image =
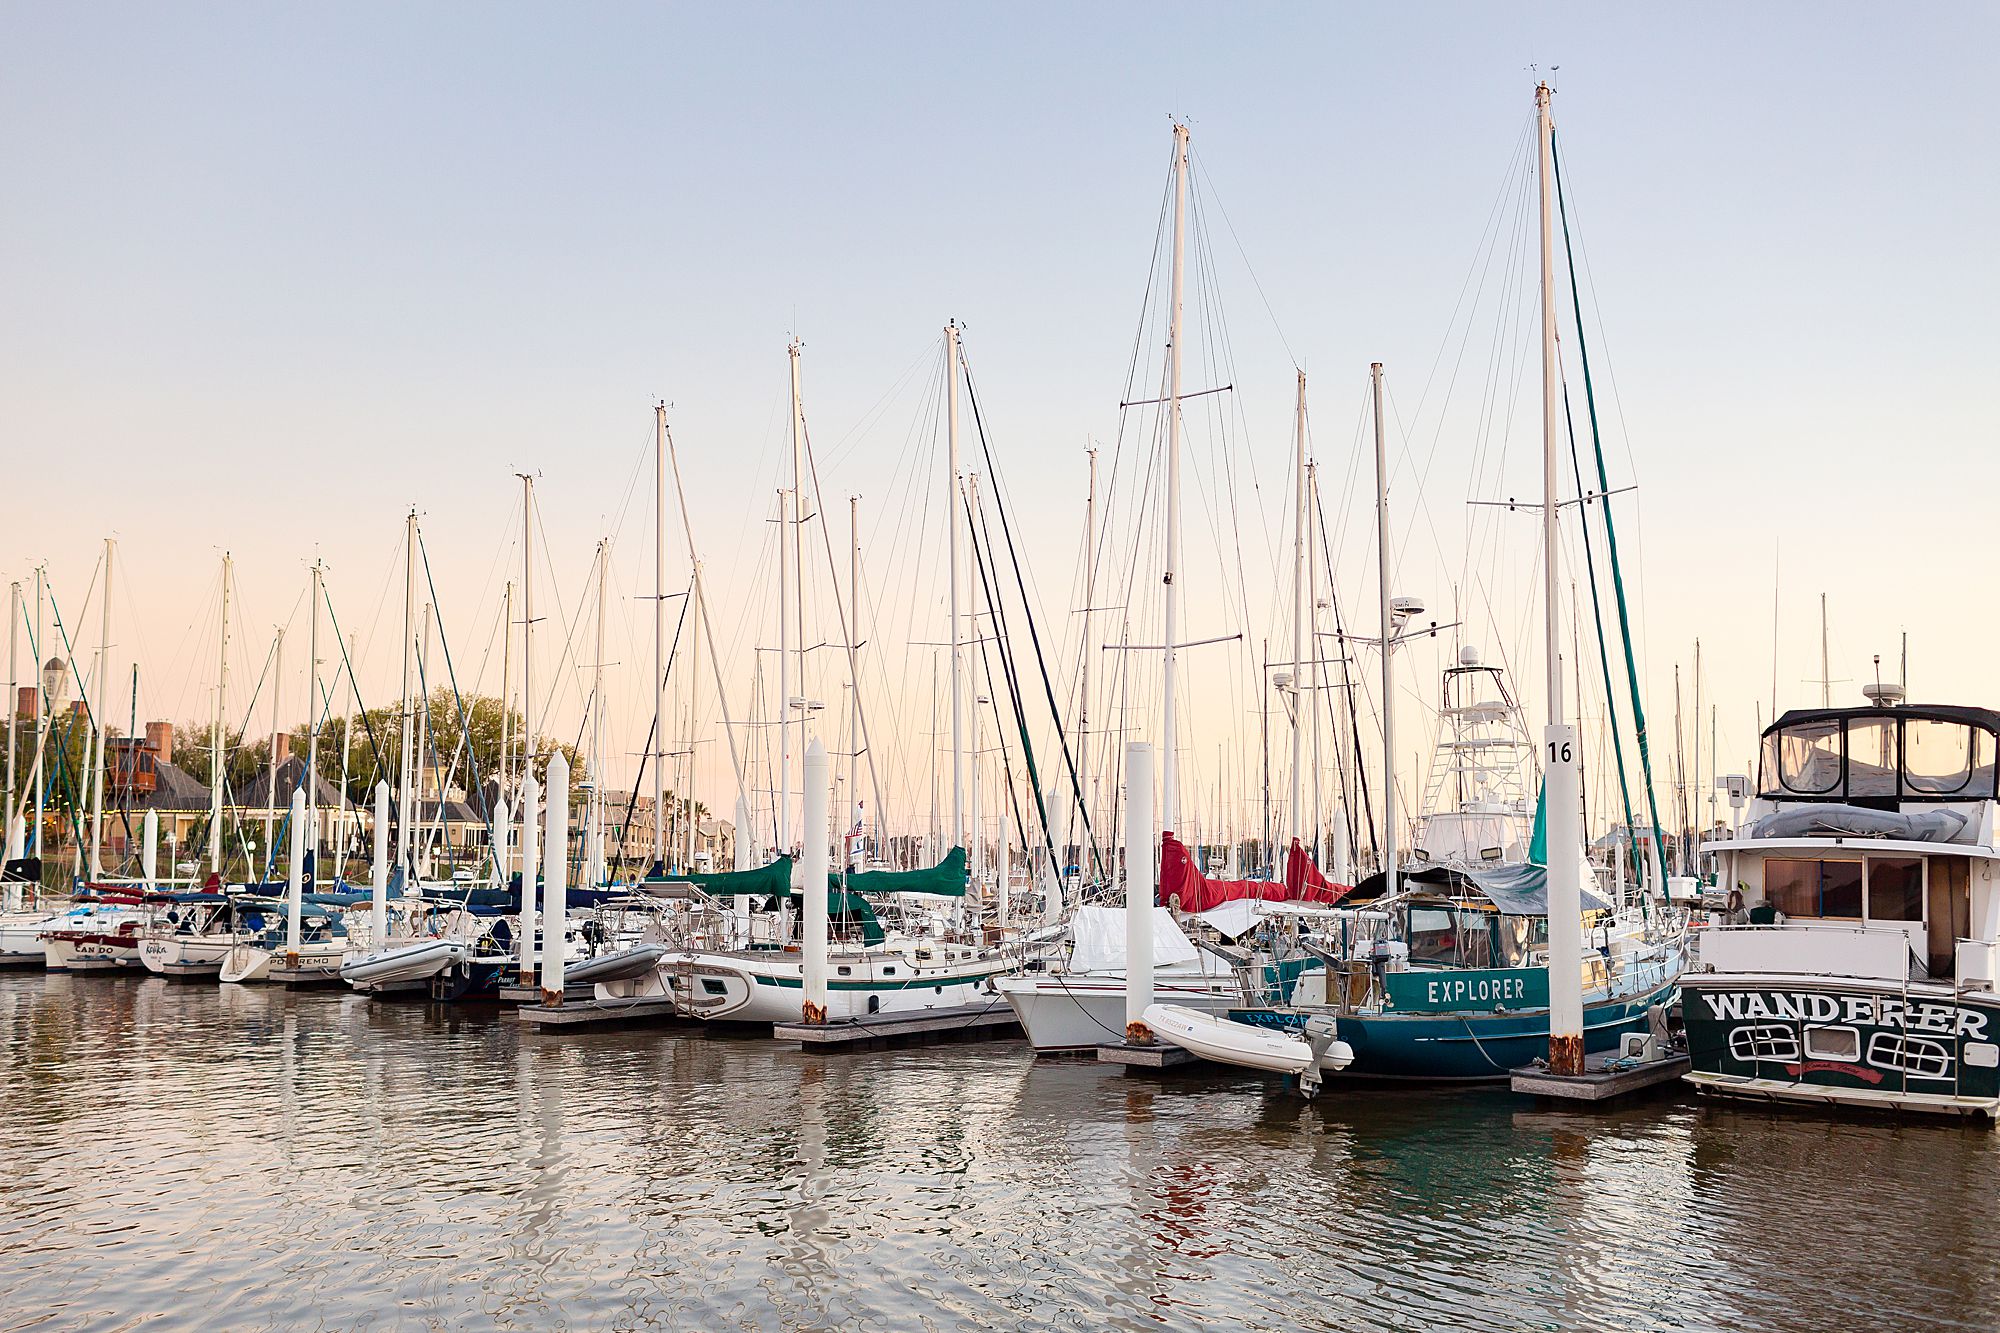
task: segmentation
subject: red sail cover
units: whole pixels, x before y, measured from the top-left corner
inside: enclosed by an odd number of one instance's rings
[[[1296,901],[1332,904],[1351,891],[1352,886],[1332,884],[1310,860],[1297,838],[1293,840],[1287,855],[1284,881],[1207,879],[1194,866],[1186,848],[1171,832],[1163,834],[1159,903],[1186,912],[1199,912],[1235,900]]]

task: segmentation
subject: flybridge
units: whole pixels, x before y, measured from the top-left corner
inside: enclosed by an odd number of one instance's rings
[[[1904,801],[1967,801],[1996,799],[1995,759],[2000,750],[2000,713],[1982,708],[1933,705],[1804,710],[1788,712],[1764,732],[1758,791],[1763,799],[1781,801],[1834,801],[1885,807]]]

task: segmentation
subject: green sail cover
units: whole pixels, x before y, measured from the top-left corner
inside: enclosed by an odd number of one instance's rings
[[[1538,866],[1546,867],[1549,863],[1547,851],[1546,793],[1545,784],[1538,793],[1528,858],[1529,863]]]
[[[745,895],[771,896],[790,892],[793,860],[785,855],[762,867],[745,871],[677,875],[669,878],[674,882],[685,882],[693,884],[712,896],[722,897]]]
[[[892,892],[923,893],[944,896],[963,897],[966,893],[969,876],[967,850],[962,847],[954,847],[940,863],[930,868],[907,871],[872,871],[851,873],[846,876],[846,886],[850,893],[881,893]],[[830,884],[837,890],[842,880],[837,873],[829,876]]]

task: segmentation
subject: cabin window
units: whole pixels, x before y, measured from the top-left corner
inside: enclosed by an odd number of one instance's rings
[[[704,994],[714,996],[723,996],[727,994],[727,987],[723,981],[712,978],[702,978],[702,986]]]
[[[1911,717],[1904,723],[1904,779],[1907,789],[1913,794],[1950,795],[1962,792],[1969,784],[1980,759],[1979,732],[1962,724]]]
[[[1924,876],[1922,859],[1915,857],[1870,857],[1867,861],[1868,918],[1872,921],[1918,922],[1924,920]]]
[[[1818,795],[1834,791],[1840,782],[1840,724],[1837,720],[1801,724],[1787,728],[1772,738],[1767,748],[1767,763],[1776,770],[1778,781],[1784,789],[1797,794]]]
[[[1454,962],[1457,958],[1458,942],[1456,926],[1451,909],[1439,907],[1413,907],[1408,910],[1407,933],[1410,960],[1414,962]]]
[[[1788,918],[1826,917],[1859,919],[1863,916],[1862,903],[1863,866],[1859,860],[1832,861],[1768,858],[1764,864],[1766,901]]]
[[[1860,1038],[1858,1030],[1852,1027],[1808,1027],[1805,1031],[1804,1049],[1806,1057],[1811,1059],[1853,1062],[1860,1059]]]
[[[1849,719],[1847,726],[1847,779],[1846,794],[1850,797],[1895,797],[1898,791],[1897,719],[1891,717]]]

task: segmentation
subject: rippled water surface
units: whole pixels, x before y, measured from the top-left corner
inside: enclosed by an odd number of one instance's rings
[[[1128,1075],[1079,1061],[1035,1061],[1018,1042],[823,1056],[693,1030],[528,1034],[496,1010],[371,1003],[355,996],[30,974],[0,979],[0,1328],[1247,1328],[1992,1328],[2000,1318],[2000,1241],[1989,1212],[2000,1191],[2000,1149],[1990,1131],[1721,1109],[1674,1097],[1599,1116],[1536,1110],[1501,1093],[1329,1093],[1310,1106],[1272,1084],[1211,1074]]]

